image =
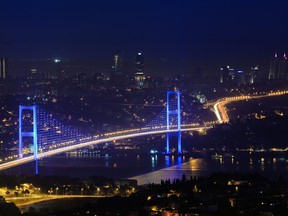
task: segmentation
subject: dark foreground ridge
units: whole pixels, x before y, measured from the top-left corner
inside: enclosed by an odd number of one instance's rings
[[[215,173],[207,177],[192,177],[188,178],[184,175],[179,179],[169,180],[171,179],[162,180],[160,184],[151,184],[133,187],[127,185],[123,186],[115,186],[118,191],[122,190],[123,193],[109,192],[109,188],[116,184],[111,180],[107,181],[100,177],[101,181],[94,181],[95,188],[94,193],[99,192],[100,184],[106,185],[100,189],[106,188],[106,197],[77,198],[61,199],[53,200],[28,206],[27,211],[21,213],[14,203],[7,203],[3,197],[0,204],[0,215],[25,215],[29,216],[36,215],[45,216],[52,215],[56,216],[71,215],[171,215],[270,215],[288,215],[288,201],[287,196],[288,186],[287,182],[282,179],[276,181],[272,181],[257,173],[250,174],[228,173]],[[129,195],[123,192],[124,188],[130,191]]]

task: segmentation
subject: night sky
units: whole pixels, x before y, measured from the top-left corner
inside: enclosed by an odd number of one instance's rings
[[[263,70],[268,70],[268,64],[275,51],[283,52],[288,49],[288,0],[176,0],[172,1],[148,0],[144,1],[130,0],[115,1],[111,0],[1,0],[0,7],[1,30],[0,39],[0,56],[11,58],[42,58],[85,59],[99,61],[99,65],[103,64],[110,68],[113,56],[116,50],[123,50],[128,61],[132,61],[138,51],[144,52],[146,72],[157,74],[192,72],[196,67],[200,67],[206,72],[213,72],[223,65],[231,65],[244,68],[259,64]]]

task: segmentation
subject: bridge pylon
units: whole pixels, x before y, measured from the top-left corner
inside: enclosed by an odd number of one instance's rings
[[[23,158],[23,137],[33,137],[33,141],[34,159],[37,160],[38,158],[38,152],[37,133],[37,124],[36,109],[36,105],[30,106],[24,106],[20,105],[19,108],[19,159],[22,158]],[[23,110],[31,110],[33,114],[33,130],[31,131],[23,131],[23,122],[22,124],[23,116]]]
[[[177,150],[178,154],[182,153],[181,133],[181,120],[180,111],[181,113],[180,106],[180,91],[167,91],[167,130],[174,129],[173,127],[172,129],[173,122],[171,122],[172,119],[176,120],[177,123],[177,132],[175,133],[173,133],[173,135],[176,134],[178,142],[178,146]],[[171,132],[167,132],[166,139],[166,153],[169,154],[170,152],[170,138],[172,134]],[[175,104],[171,104],[171,96],[173,96],[174,94],[174,103],[175,101],[175,97],[177,101],[176,104]]]

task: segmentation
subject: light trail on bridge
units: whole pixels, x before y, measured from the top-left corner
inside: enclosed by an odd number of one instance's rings
[[[102,144],[100,143],[111,142],[117,140],[133,138],[143,136],[154,135],[158,134],[169,133],[178,132],[178,129],[174,129],[166,130],[168,129],[164,130],[152,131],[141,132],[129,134],[122,135],[109,137],[101,139],[85,142],[82,143],[64,147],[57,149],[51,150],[46,152],[38,153],[38,159],[40,159],[54,155],[74,150],[83,148],[88,146]],[[18,159],[1,164],[0,165],[0,171],[24,164],[30,162],[34,161],[34,155]],[[200,131],[210,127],[194,127],[192,128],[187,128],[181,129],[181,132],[188,131]]]
[[[218,107],[221,103],[222,102],[218,102],[213,105],[214,109],[214,112],[218,121],[220,122],[218,123],[223,123],[223,121],[221,117],[221,114],[218,108]]]
[[[46,152],[42,152],[38,153],[38,159],[41,159],[47,157],[65,152],[71,151],[93,145],[95,145],[107,142],[111,142],[115,140],[127,139],[132,138],[143,136],[154,135],[158,134],[178,132],[178,129],[174,129],[166,130],[164,126],[158,127],[157,126],[152,128],[131,129],[128,134],[122,134],[126,131],[118,131],[107,134],[98,135],[97,137],[103,137],[110,135],[114,135],[110,137],[84,142],[82,143],[50,150]],[[229,121],[229,117],[226,111],[225,105],[229,103],[238,101],[243,100],[254,99],[272,96],[278,96],[288,94],[288,91],[278,91],[276,92],[271,92],[267,94],[263,95],[251,95],[243,96],[229,97],[223,98],[215,102],[213,106],[216,117],[219,123],[225,123]],[[34,159],[34,155],[18,159],[1,164],[0,165],[0,171],[33,161]],[[198,131],[206,129],[211,127],[189,127],[189,125],[184,125],[188,128],[182,128],[181,131]],[[154,129],[156,128],[160,130],[145,131],[150,129]]]
[[[220,99],[213,105],[214,110],[213,110],[219,123],[225,123],[229,122],[229,118],[228,114],[226,110],[226,106],[229,102],[230,103],[243,100],[256,99],[267,97],[278,96],[284,95],[288,94],[288,91],[286,90],[282,91],[270,92],[264,95],[246,95],[232,97],[228,97]]]

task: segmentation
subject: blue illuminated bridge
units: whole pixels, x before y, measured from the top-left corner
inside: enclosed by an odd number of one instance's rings
[[[177,153],[182,154],[181,136],[181,132],[186,131],[202,131],[211,126],[201,126],[198,124],[185,124],[181,123],[180,96],[180,91],[169,91],[167,94],[166,106],[164,110],[157,115],[152,121],[143,127],[95,135],[93,136],[81,133],[67,125],[63,124],[52,115],[47,113],[39,107],[35,106],[19,106],[19,155],[17,159],[0,164],[0,171],[29,162],[54,155],[90,146],[113,141],[137,137],[161,134],[166,134],[166,153],[170,154],[170,136],[177,136]],[[265,94],[241,95],[242,96],[221,98],[216,101],[210,102],[208,106],[212,107],[218,120],[217,123],[221,123],[229,120],[225,107],[227,103],[233,102],[241,100],[245,100],[284,95],[288,95],[288,90],[279,90],[275,92],[269,92]],[[27,137],[33,140],[33,149],[28,148],[21,142]]]
[[[156,118],[142,128],[131,129],[89,136],[79,132],[69,126],[63,124],[52,115],[47,113],[38,106],[19,106],[19,154],[18,159],[0,164],[0,170],[4,170],[16,166],[36,160],[58,154],[90,146],[113,141],[118,140],[151,135],[162,134],[166,134],[166,153],[170,154],[170,136],[177,136],[177,153],[182,154],[181,136],[181,132],[186,131],[200,131],[205,129],[207,127],[200,127],[199,124],[181,124],[180,99],[180,91],[168,91],[167,96],[166,107]],[[28,137],[33,141],[33,149],[26,147],[23,140]]]

